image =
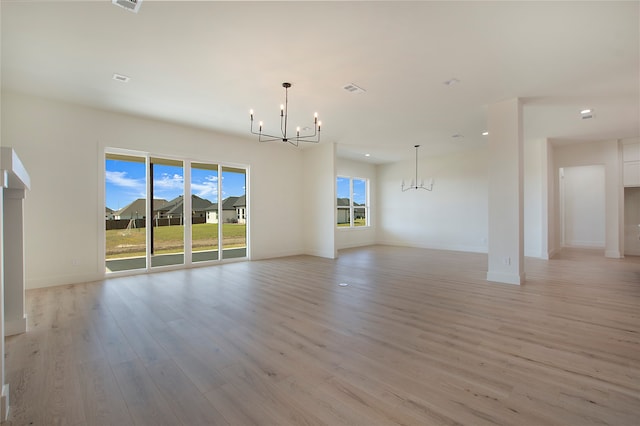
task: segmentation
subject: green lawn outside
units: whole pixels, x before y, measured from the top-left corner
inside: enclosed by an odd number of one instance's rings
[[[354,222],[354,227],[359,227],[366,226],[366,219],[362,218],[363,219],[355,219]],[[350,223],[338,223],[337,226],[340,227],[350,227]]]
[[[106,230],[106,259],[112,259],[126,257],[145,256],[146,228],[138,228],[130,230]],[[154,254],[180,253],[184,252],[184,244],[183,240],[184,230],[183,225],[154,227]],[[213,250],[218,249],[218,224],[210,224],[206,223],[192,225],[192,251],[198,251]],[[224,223],[223,228],[223,248],[246,247],[246,224],[230,224]]]

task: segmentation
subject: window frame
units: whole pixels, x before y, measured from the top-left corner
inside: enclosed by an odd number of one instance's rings
[[[336,217],[335,222],[335,226],[339,229],[363,229],[371,227],[370,212],[370,179],[352,176],[337,175],[335,182],[336,187],[335,208]],[[341,179],[348,179],[349,183],[349,206],[338,206],[338,181]],[[365,186],[365,200],[364,205],[355,205],[354,198],[354,181],[363,181]],[[365,215],[365,225],[355,225],[355,209],[364,209]],[[349,221],[348,226],[345,221],[342,225],[339,221],[339,214],[340,210],[347,211],[349,216]]]
[[[244,174],[244,188],[245,204],[244,211],[245,227],[244,256],[231,256],[227,258],[221,253],[224,248],[224,241],[223,226],[218,226],[218,258],[213,260],[193,261],[192,235],[192,220],[184,221],[183,244],[183,263],[177,264],[152,266],[149,244],[151,239],[150,228],[145,226],[145,266],[138,268],[107,271],[105,267],[104,276],[120,276],[149,273],[153,271],[188,268],[201,265],[251,260],[251,225],[248,220],[250,208],[250,178],[251,168],[249,164],[215,162],[210,160],[194,159],[182,156],[167,155],[114,147],[104,147],[99,154],[99,159],[101,166],[101,172],[99,182],[101,202],[99,211],[100,223],[109,219],[105,217],[106,205],[106,163],[108,159],[133,158],[139,163],[138,158],[143,159],[145,167],[146,192],[144,197],[146,201],[145,212],[145,217],[151,217],[152,204],[149,200],[150,164],[153,159],[181,162],[183,169],[183,194],[184,200],[183,211],[192,211],[192,198],[193,192],[191,178],[191,172],[194,164],[206,164],[215,165],[218,172],[218,176],[222,176],[222,171],[235,171]],[[102,229],[100,236],[99,262],[105,264],[108,260],[106,246],[106,229]],[[222,220],[222,203],[219,195],[217,215],[218,220]],[[218,179],[217,193],[221,194],[223,190],[222,179]]]

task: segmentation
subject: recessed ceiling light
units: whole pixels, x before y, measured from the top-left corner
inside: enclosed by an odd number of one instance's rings
[[[130,81],[130,77],[121,74],[115,73],[114,72],[112,79],[120,82],[127,83]]]
[[[487,131],[486,131],[482,133],[482,136],[486,136],[490,133]]]
[[[463,138],[465,137],[461,134],[455,134],[450,137],[454,138]]]
[[[582,114],[587,114],[591,113],[591,109],[585,109],[580,112]]]
[[[444,85],[450,86],[454,85],[461,82],[460,81],[460,80],[456,78],[452,78],[448,80],[443,82]]]
[[[366,152],[365,157],[370,157],[370,155],[371,154],[367,153]]]

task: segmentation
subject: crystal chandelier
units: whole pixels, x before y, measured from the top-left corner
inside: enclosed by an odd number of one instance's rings
[[[264,123],[260,120],[258,131],[254,131],[254,115],[253,110],[250,110],[251,133],[257,135],[259,142],[265,142],[278,141],[287,142],[297,147],[300,142],[318,143],[320,141],[321,121],[318,121],[318,114],[314,113],[313,133],[301,133],[300,127],[297,127],[295,136],[291,136],[288,132],[288,89],[293,85],[285,81],[282,85],[285,90],[285,103],[280,106],[280,131],[281,135],[276,136],[269,134],[263,132]]]
[[[419,185],[418,182],[418,149],[421,145],[415,145],[416,154],[415,167],[415,179],[416,180],[412,179],[410,185],[405,186],[405,182],[403,179],[401,187],[403,193],[411,189],[423,189],[428,191],[432,191],[433,187],[433,179],[429,179],[426,185],[423,179]]]

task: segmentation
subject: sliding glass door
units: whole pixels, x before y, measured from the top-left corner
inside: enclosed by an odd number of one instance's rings
[[[218,164],[191,163],[192,224],[191,230],[192,262],[199,262],[219,259],[219,247],[218,194]]]
[[[146,198],[147,190],[146,157],[128,155],[106,154],[105,159],[105,263],[107,272],[142,269],[147,267],[146,260],[147,244],[145,224],[146,220]]]
[[[247,257],[247,243],[248,207],[246,190],[247,182],[247,169],[212,163],[187,161],[141,154],[122,154],[118,152],[105,154],[105,224],[106,240],[105,263],[107,272],[112,272],[170,266]]]
[[[149,198],[153,200],[150,246],[151,262],[151,267],[184,264],[184,230],[185,222],[184,199],[184,169],[182,161],[163,158],[151,157],[149,166],[150,194]]]
[[[246,229],[248,217],[247,213],[246,190],[246,170],[237,168],[226,167],[222,167],[222,193],[224,197],[221,207],[221,217],[223,218],[222,233],[222,259],[246,257],[247,237]]]

